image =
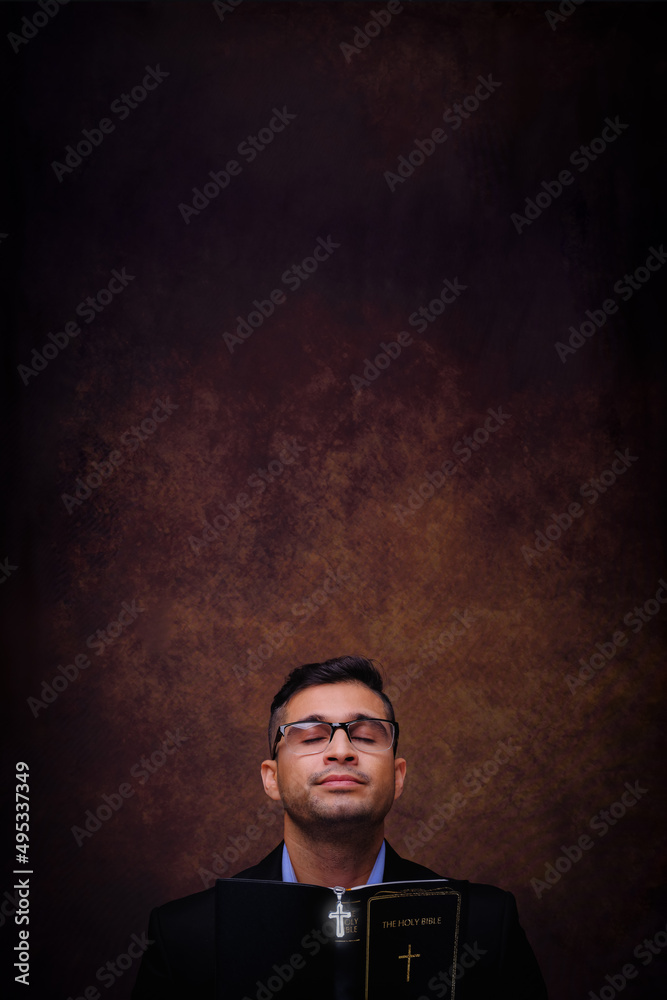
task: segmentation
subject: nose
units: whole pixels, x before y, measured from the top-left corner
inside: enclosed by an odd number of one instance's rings
[[[334,732],[332,739],[326,749],[325,758],[328,760],[356,760],[359,754],[352,744],[344,730],[341,729]]]

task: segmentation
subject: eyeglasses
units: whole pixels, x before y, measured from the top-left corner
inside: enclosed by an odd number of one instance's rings
[[[398,723],[381,719],[359,719],[344,723],[333,723],[318,721],[304,721],[279,726],[272,750],[272,759],[275,758],[279,741],[283,738],[286,747],[291,753],[301,756],[314,754],[324,751],[330,743],[336,730],[343,729],[353,747],[358,750],[371,753],[383,752],[393,747],[398,737]]]

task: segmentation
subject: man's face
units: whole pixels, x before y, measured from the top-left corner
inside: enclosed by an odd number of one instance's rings
[[[277,801],[282,801],[286,815],[286,823],[321,832],[335,824],[381,824],[393,802],[402,792],[406,763],[403,758],[394,758],[392,749],[377,753],[362,752],[353,746],[343,730],[337,730],[328,746],[314,754],[299,756],[287,749],[283,740],[279,741],[275,761],[263,761],[262,777],[267,795]],[[345,682],[310,687],[296,693],[286,705],[285,723],[312,720],[332,722],[347,722],[362,717],[387,718],[387,711],[380,696],[361,682]]]

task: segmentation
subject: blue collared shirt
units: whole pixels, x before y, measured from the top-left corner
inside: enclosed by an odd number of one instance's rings
[[[384,839],[367,883],[365,884],[376,884],[383,882],[386,848]],[[284,843],[282,855],[282,880],[286,882],[298,883],[286,845]]]

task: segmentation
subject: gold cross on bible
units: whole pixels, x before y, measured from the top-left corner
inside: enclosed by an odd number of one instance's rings
[[[411,953],[411,944],[409,944],[408,949],[408,953],[399,957],[399,959],[407,959],[407,967],[406,982],[410,982],[410,967],[412,959],[416,958],[421,957],[419,953],[415,954]]]

